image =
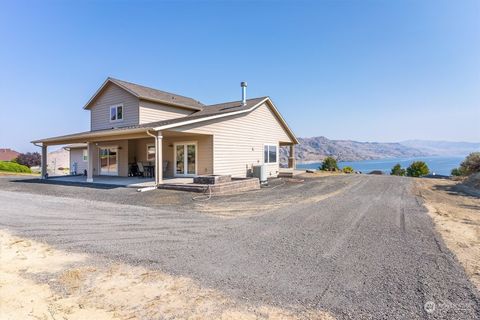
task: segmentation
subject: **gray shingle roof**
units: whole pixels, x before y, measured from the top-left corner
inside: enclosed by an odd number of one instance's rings
[[[109,77],[108,80],[120,86],[125,88],[133,93],[141,99],[150,100],[183,106],[197,109],[201,110],[204,105],[200,102],[192,98],[187,97],[144,86],[113,78]]]

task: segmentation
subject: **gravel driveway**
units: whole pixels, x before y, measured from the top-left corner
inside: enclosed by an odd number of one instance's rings
[[[480,319],[480,296],[454,257],[446,248],[421,203],[411,192],[412,180],[398,177],[352,175],[308,179],[302,184],[287,184],[271,189],[229,197],[214,198],[208,203],[193,202],[189,193],[160,190],[140,194],[130,189],[95,189],[34,183],[0,178],[0,226],[22,236],[43,240],[65,249],[92,253],[96,255],[159,269],[172,274],[188,276],[207,286],[216,288],[238,299],[245,299],[294,309],[316,307],[330,311],[336,318],[373,319]],[[423,306],[430,301],[435,302],[435,310],[429,314]],[[237,208],[227,216],[221,214],[223,208]]]

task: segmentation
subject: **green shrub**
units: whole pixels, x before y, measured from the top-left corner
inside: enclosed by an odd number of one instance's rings
[[[406,173],[407,171],[407,176],[414,177],[420,177],[429,174],[429,169],[426,163],[422,161],[415,161],[407,168]]]
[[[14,172],[23,173],[31,173],[31,169],[26,166],[18,164],[14,162],[2,161],[0,161],[0,171]]]
[[[465,174],[465,172],[463,168],[461,167],[457,168],[455,168],[451,170],[451,175],[454,176],[464,176]]]
[[[347,166],[345,167],[341,170],[345,173],[350,174],[348,173],[353,173],[354,171],[354,170],[351,166]]]
[[[335,158],[331,157],[327,157],[323,160],[322,164],[319,169],[325,171],[335,171],[339,170],[337,162]]]
[[[400,164],[396,164],[391,170],[391,175],[400,176],[405,176],[406,172],[406,170],[402,168]]]

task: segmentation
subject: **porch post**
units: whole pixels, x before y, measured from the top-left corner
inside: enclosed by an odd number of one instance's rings
[[[46,179],[47,169],[47,145],[43,144],[42,143],[41,160],[41,179]]]
[[[88,142],[87,145],[88,160],[87,173],[87,177],[86,181],[89,182],[93,182],[93,166],[94,150],[95,148],[94,143],[90,142]]]
[[[295,169],[296,165],[295,154],[295,145],[293,144],[290,145],[289,158],[289,167]]]
[[[163,138],[162,133],[163,132],[159,131],[155,139],[155,184],[158,185],[162,183],[163,177],[163,157],[162,159],[163,151]]]

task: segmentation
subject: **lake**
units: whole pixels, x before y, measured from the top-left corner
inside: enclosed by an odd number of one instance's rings
[[[452,169],[459,166],[461,162],[465,159],[465,156],[452,156],[448,157],[440,156],[434,157],[401,158],[394,158],[374,160],[368,160],[345,162],[339,162],[339,167],[342,168],[346,166],[350,166],[354,168],[355,171],[360,171],[363,173],[367,173],[376,170],[380,170],[386,173],[390,173],[391,169],[395,164],[400,163],[403,168],[407,167],[414,161],[423,161],[427,163],[431,173],[443,175],[449,175]],[[303,164],[297,163],[297,169],[318,169],[321,163],[308,163]]]

